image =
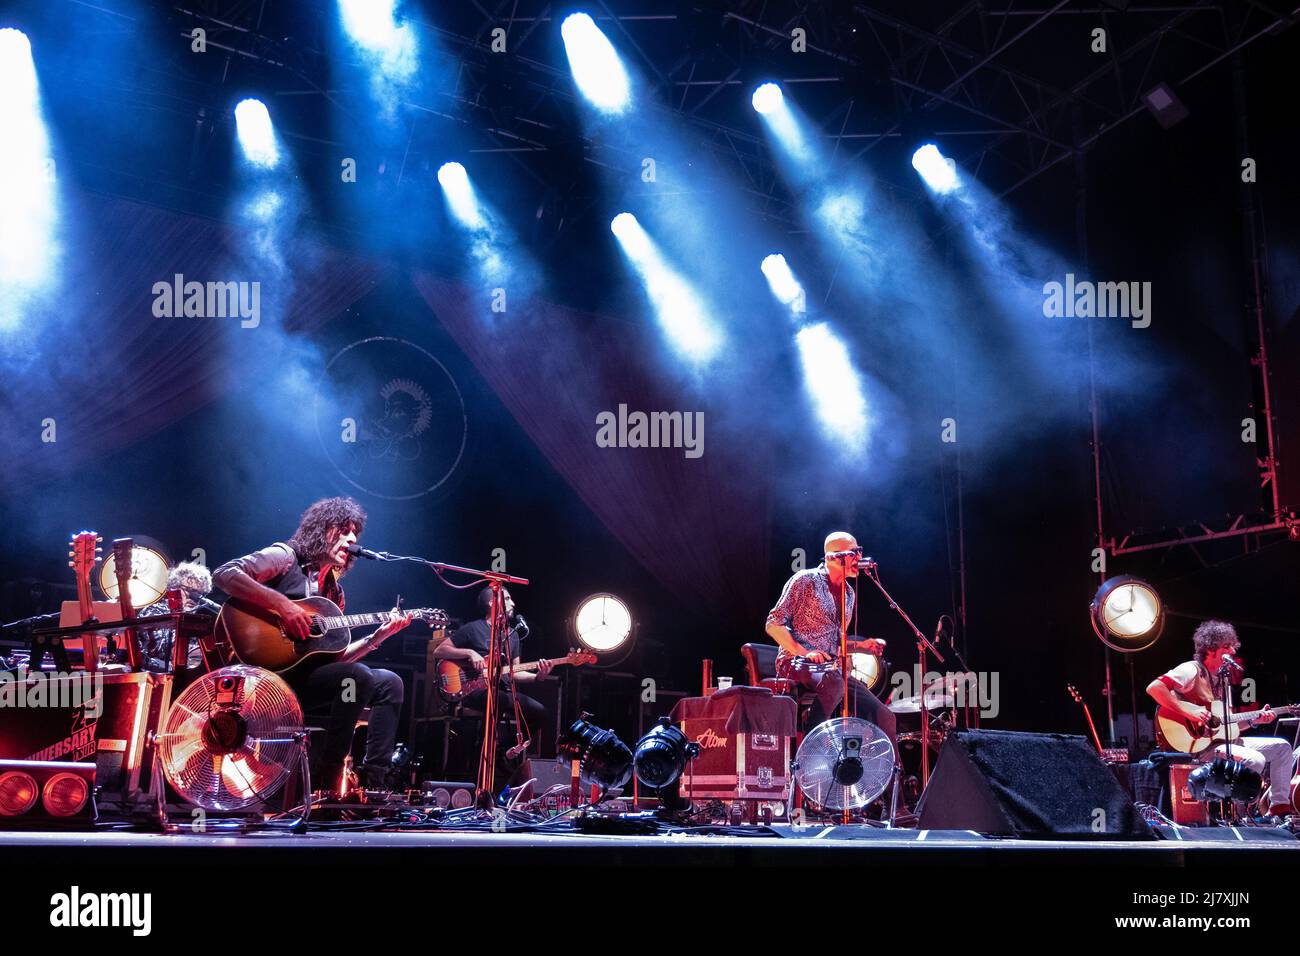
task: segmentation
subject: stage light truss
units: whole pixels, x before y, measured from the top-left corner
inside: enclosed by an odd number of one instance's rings
[[[854,163],[886,141],[913,135],[951,141],[945,151],[1002,197],[1069,159],[1145,109],[1142,97],[1159,81],[1178,88],[1290,20],[1263,4],[1228,5],[1212,0],[1190,0],[1137,12],[1075,10],[1064,0],[1017,0],[995,6],[968,2],[934,28],[863,2],[830,6],[801,0],[728,0],[669,10],[631,0],[595,0],[588,11],[631,66],[645,77],[651,99],[692,127],[709,150],[719,172],[735,176],[758,214],[794,226],[795,206],[758,132],[718,97],[730,87],[751,90],[760,76],[778,79],[796,99],[804,89],[818,92],[818,118],[839,162]],[[415,9],[409,16],[437,42],[441,55],[457,61],[456,110],[481,137],[480,151],[580,153],[592,162],[621,167],[633,161],[555,121],[557,111],[573,111],[575,93],[566,66],[544,51],[539,33],[559,26],[560,12],[542,0],[500,0],[466,7],[464,13],[444,21]],[[258,61],[301,80],[300,93],[333,98],[325,49],[310,30],[299,38],[277,39],[261,26],[260,5],[246,0],[197,0],[175,17],[178,31],[191,19],[208,29],[208,45],[236,62]],[[1088,15],[1109,31],[1113,46],[1082,79],[1021,66],[1026,47],[1065,43],[1060,27]],[[885,114],[861,100],[854,80],[883,78],[895,89],[896,108]],[[791,30],[806,31],[805,65],[789,77]],[[506,29],[512,57],[491,53],[491,31]],[[412,112],[447,115],[446,96],[439,102],[409,102]],[[826,89],[837,91],[835,106],[826,111]],[[662,43],[667,30],[686,43]],[[922,192],[909,182],[907,188],[920,201]],[[901,170],[889,179],[907,183]]]

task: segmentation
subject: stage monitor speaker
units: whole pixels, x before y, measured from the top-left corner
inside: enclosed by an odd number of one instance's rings
[[[920,829],[966,829],[985,834],[1034,838],[1155,838],[1126,793],[1083,736],[979,730],[950,733],[917,809]]]

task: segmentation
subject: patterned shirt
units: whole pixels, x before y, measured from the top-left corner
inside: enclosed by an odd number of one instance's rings
[[[816,568],[799,571],[788,580],[776,605],[768,615],[767,624],[779,624],[788,628],[800,644],[812,651],[822,651],[833,655],[838,653],[840,629],[839,602],[831,587],[827,569],[824,564]],[[847,618],[851,619],[854,612],[855,593],[852,587],[848,587],[845,596]],[[783,648],[778,657],[791,657]]]

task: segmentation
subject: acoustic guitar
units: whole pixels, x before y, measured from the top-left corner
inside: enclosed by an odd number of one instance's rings
[[[1157,743],[1164,750],[1192,754],[1199,754],[1228,740],[1236,741],[1242,736],[1238,724],[1250,722],[1262,712],[1257,710],[1230,713],[1225,716],[1222,701],[1216,700],[1210,706],[1211,716],[1202,730],[1196,732],[1188,718],[1179,712],[1163,708],[1158,708],[1154,719]],[[1281,717],[1300,712],[1300,706],[1292,705],[1271,710],[1275,716]]]
[[[241,663],[260,667],[283,675],[304,665],[312,668],[337,659],[352,642],[351,628],[385,624],[404,614],[436,627],[446,627],[449,619],[443,610],[423,608],[394,613],[384,612],[345,615],[337,605],[325,598],[316,596],[294,601],[299,606],[310,612],[313,618],[307,639],[290,638],[277,613],[239,599],[230,599],[223,606],[214,625],[214,632],[219,641],[225,641]]]
[[[474,676],[479,672],[457,660],[443,659],[438,662],[437,672],[438,676],[437,684],[439,693],[445,700],[454,703],[475,692],[486,689],[488,681],[486,677]],[[594,654],[573,649],[563,658],[550,660],[553,666],[581,666],[597,662],[597,658]],[[537,671],[543,661],[536,661],[513,666],[514,673]]]

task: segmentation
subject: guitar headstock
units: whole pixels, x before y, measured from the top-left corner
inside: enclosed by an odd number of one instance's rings
[[[449,618],[445,611],[440,609],[420,608],[408,612],[413,620],[418,620],[427,623],[434,629],[444,628],[449,625]]]
[[[576,647],[572,647],[564,659],[564,663],[573,666],[580,666],[596,663],[598,659],[596,655],[588,651],[584,651]]]
[[[114,539],[112,547],[115,573],[120,585],[124,579],[129,580],[132,576],[133,566],[134,544],[133,539],[129,538]]]
[[[1067,689],[1075,703],[1083,704],[1083,699],[1077,688],[1072,684],[1067,685]]]
[[[83,573],[88,574],[93,565],[100,559],[102,550],[99,546],[102,539],[95,531],[83,531],[74,535],[70,542],[69,567],[73,567],[79,578]]]

